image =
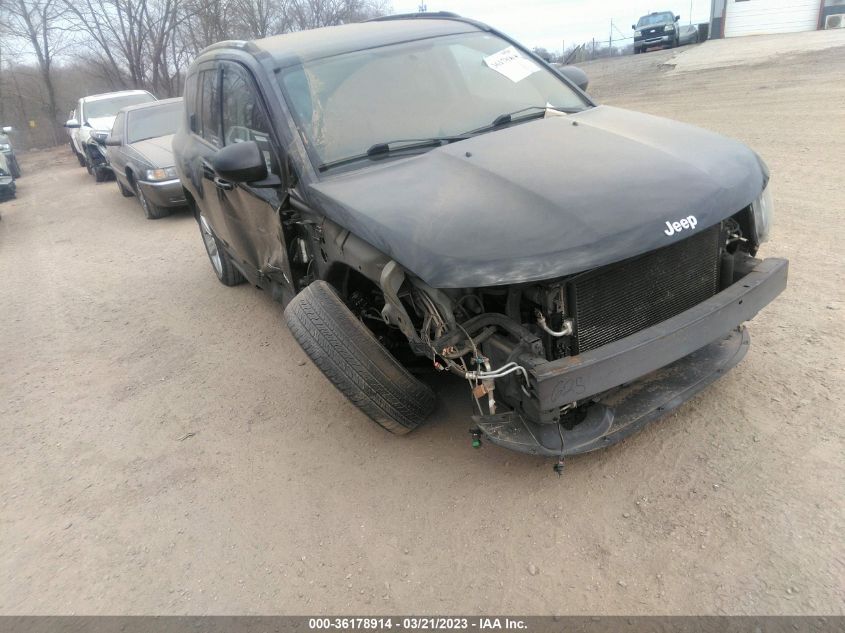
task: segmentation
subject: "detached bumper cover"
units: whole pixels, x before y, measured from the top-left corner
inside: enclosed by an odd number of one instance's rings
[[[138,185],[141,189],[148,200],[154,204],[161,207],[174,207],[186,205],[186,201],[181,183],[179,178],[165,181],[139,181]]]
[[[572,402],[586,402],[601,394],[599,402],[591,407],[586,419],[564,435],[564,454],[586,452],[617,441],[684,402],[738,363],[748,350],[749,338],[741,324],[751,319],[786,288],[788,260],[772,258],[761,262],[746,276],[713,297],[678,315],[628,337],[579,355],[551,362],[538,363],[529,368],[529,378],[542,410],[556,409]],[[475,417],[480,428],[492,442],[525,452],[552,455],[560,454],[560,438],[557,424],[537,424],[513,411],[501,415]]]

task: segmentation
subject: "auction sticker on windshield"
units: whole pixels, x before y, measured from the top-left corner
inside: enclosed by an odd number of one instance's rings
[[[501,74],[516,83],[536,72],[540,71],[540,67],[533,61],[524,57],[514,46],[510,46],[483,59],[485,65]]]

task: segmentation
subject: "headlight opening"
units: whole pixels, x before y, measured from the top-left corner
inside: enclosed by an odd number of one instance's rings
[[[771,193],[771,187],[767,184],[760,196],[752,205],[755,235],[758,243],[762,243],[768,240],[772,226],[774,205]]]

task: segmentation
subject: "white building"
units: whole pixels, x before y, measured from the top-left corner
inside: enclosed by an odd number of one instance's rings
[[[845,28],[845,0],[712,0],[710,38],[806,31],[828,28]]]

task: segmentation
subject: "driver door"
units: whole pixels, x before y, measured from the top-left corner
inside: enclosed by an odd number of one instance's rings
[[[259,279],[266,278],[272,279],[292,289],[291,277],[280,213],[284,192],[280,169],[282,153],[273,135],[266,108],[257,85],[247,68],[235,62],[221,62],[222,78],[222,106],[221,110],[222,142],[224,146],[247,141],[255,141],[261,150],[267,165],[268,174],[277,178],[279,183],[277,187],[256,187],[248,183],[218,183],[220,205],[234,250],[244,267],[256,272]]]

